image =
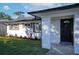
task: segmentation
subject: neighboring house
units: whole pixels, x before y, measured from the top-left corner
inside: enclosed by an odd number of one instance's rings
[[[0,21],[0,36],[6,36],[7,32],[7,25],[6,27],[5,22],[9,21],[7,20],[3,20],[5,19],[1,20]]]
[[[63,42],[73,43],[71,44],[74,48],[72,49],[74,49],[74,53],[77,54],[79,54],[79,4],[73,4],[71,5],[65,6],[53,8],[44,10],[29,12],[27,13],[33,15],[40,17],[41,17],[42,23],[42,48],[45,48],[50,49],[52,45],[53,46],[55,44],[62,44],[60,43],[68,44]]]
[[[32,38],[36,38],[41,39],[41,20],[40,19],[36,19],[33,17],[22,17],[24,18],[19,17],[15,20],[13,20],[6,23],[7,25],[7,36],[14,36],[21,37]]]

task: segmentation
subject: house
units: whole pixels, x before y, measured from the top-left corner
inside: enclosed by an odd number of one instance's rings
[[[37,19],[33,17],[25,17],[21,18],[23,17],[19,17],[15,20],[13,20],[6,22],[7,28],[7,36],[15,36],[20,37],[33,38],[33,39],[36,38],[41,39],[41,20],[39,19]]]
[[[64,44],[68,46],[67,44],[71,43],[70,44],[74,47],[73,48],[75,54],[79,54],[79,4],[78,3],[70,5],[59,7],[49,9],[36,11],[28,12],[28,14],[29,14],[40,17],[42,22],[42,48],[51,49],[51,46],[54,46],[54,44],[59,44],[57,45],[64,43]]]

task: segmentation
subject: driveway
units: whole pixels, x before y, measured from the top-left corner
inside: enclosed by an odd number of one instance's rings
[[[47,55],[74,55],[74,48],[72,44],[52,44],[52,46],[50,50],[48,51]]]

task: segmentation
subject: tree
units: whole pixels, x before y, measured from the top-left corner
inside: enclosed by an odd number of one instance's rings
[[[7,15],[5,15],[4,19],[12,20],[11,16]]]
[[[3,19],[5,15],[5,13],[1,12],[0,13],[0,19]]]
[[[7,14],[3,13],[5,12],[0,12],[0,19],[5,19],[12,20],[11,16]]]
[[[25,12],[20,11],[14,12],[14,14],[18,16],[25,14],[23,13]]]

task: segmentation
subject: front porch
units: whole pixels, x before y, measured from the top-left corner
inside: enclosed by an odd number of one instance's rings
[[[76,16],[79,17],[76,15],[65,15],[67,16],[53,17],[48,18],[48,20],[44,21],[46,19],[42,19],[43,23],[42,21],[42,47],[45,48],[50,49],[48,53],[46,54],[60,55],[72,55],[77,54],[78,49],[77,51],[76,49],[78,48],[75,48],[79,46],[77,46],[75,40],[76,42],[76,36],[75,38],[76,33],[76,29],[79,29],[74,26],[77,26],[79,24],[76,24],[76,20],[77,20]],[[63,23],[63,25],[61,21],[64,20]]]
[[[51,17],[51,28],[50,35],[51,39],[50,37],[50,42],[51,46],[49,52],[46,54],[60,55],[69,55],[74,54],[74,37],[73,39],[74,33],[73,34],[74,30],[74,26],[73,25],[74,21],[73,23],[74,19],[73,20],[74,16],[72,15],[67,16],[55,17],[53,17],[55,18]]]

